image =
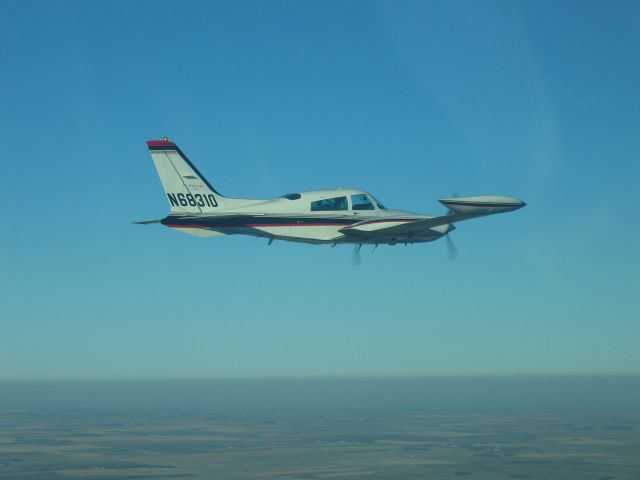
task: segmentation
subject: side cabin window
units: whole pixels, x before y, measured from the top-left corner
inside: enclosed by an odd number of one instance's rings
[[[360,194],[351,196],[352,206],[352,210],[374,210],[374,206],[368,196],[364,194]]]
[[[334,211],[347,210],[347,196],[339,197],[319,200],[311,203],[311,211]]]

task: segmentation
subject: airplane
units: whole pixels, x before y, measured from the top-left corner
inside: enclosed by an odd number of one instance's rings
[[[447,198],[439,200],[448,210],[447,214],[439,216],[425,215],[388,208],[367,191],[351,188],[343,188],[290,193],[269,200],[230,198],[219,193],[207,180],[176,144],[165,137],[161,140],[148,140],[147,145],[165,191],[170,208],[170,214],[163,219],[133,222],[139,224],[161,224],[174,230],[199,237],[209,237],[240,234],[267,238],[270,246],[274,239],[315,244],[354,244],[357,252],[363,244],[386,245],[425,243],[446,237],[450,253],[453,258],[457,254],[448,234],[456,228],[454,223],[480,217],[517,210],[527,205],[521,200],[507,196],[489,195]]]

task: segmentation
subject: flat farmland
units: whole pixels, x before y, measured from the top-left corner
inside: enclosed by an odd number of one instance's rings
[[[360,411],[356,408],[298,412],[270,409],[262,411],[208,414],[167,410],[116,412],[99,412],[2,410],[0,417],[0,479],[180,479],[419,479],[423,478],[466,479],[552,479],[635,480],[640,478],[640,414],[627,412],[518,411],[507,413],[472,412],[437,414],[413,410],[409,412]]]

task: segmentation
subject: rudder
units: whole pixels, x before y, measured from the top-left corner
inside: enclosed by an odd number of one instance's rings
[[[220,208],[234,201],[219,194],[176,145],[165,137],[161,140],[148,140],[147,144],[155,166],[168,199],[172,214],[200,214],[213,213]]]

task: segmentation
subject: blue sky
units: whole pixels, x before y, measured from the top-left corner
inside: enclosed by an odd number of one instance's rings
[[[290,2],[4,2],[0,19],[0,131],[3,138],[0,185],[4,202],[0,269],[0,379],[374,375],[640,373],[638,277],[640,228],[634,210],[640,199],[640,63],[639,2]],[[444,242],[406,247],[379,247],[373,256],[364,248],[362,266],[352,267],[349,248],[273,243],[242,237],[200,240],[157,226],[134,226],[131,221],[164,217],[168,208],[144,141],[166,135],[177,142],[217,189],[230,196],[268,198],[292,191],[347,186],[366,188],[391,207],[427,213],[443,213],[437,199],[455,194],[506,194],[524,199],[529,206],[517,212],[460,224],[452,235],[461,255],[449,263]]]

